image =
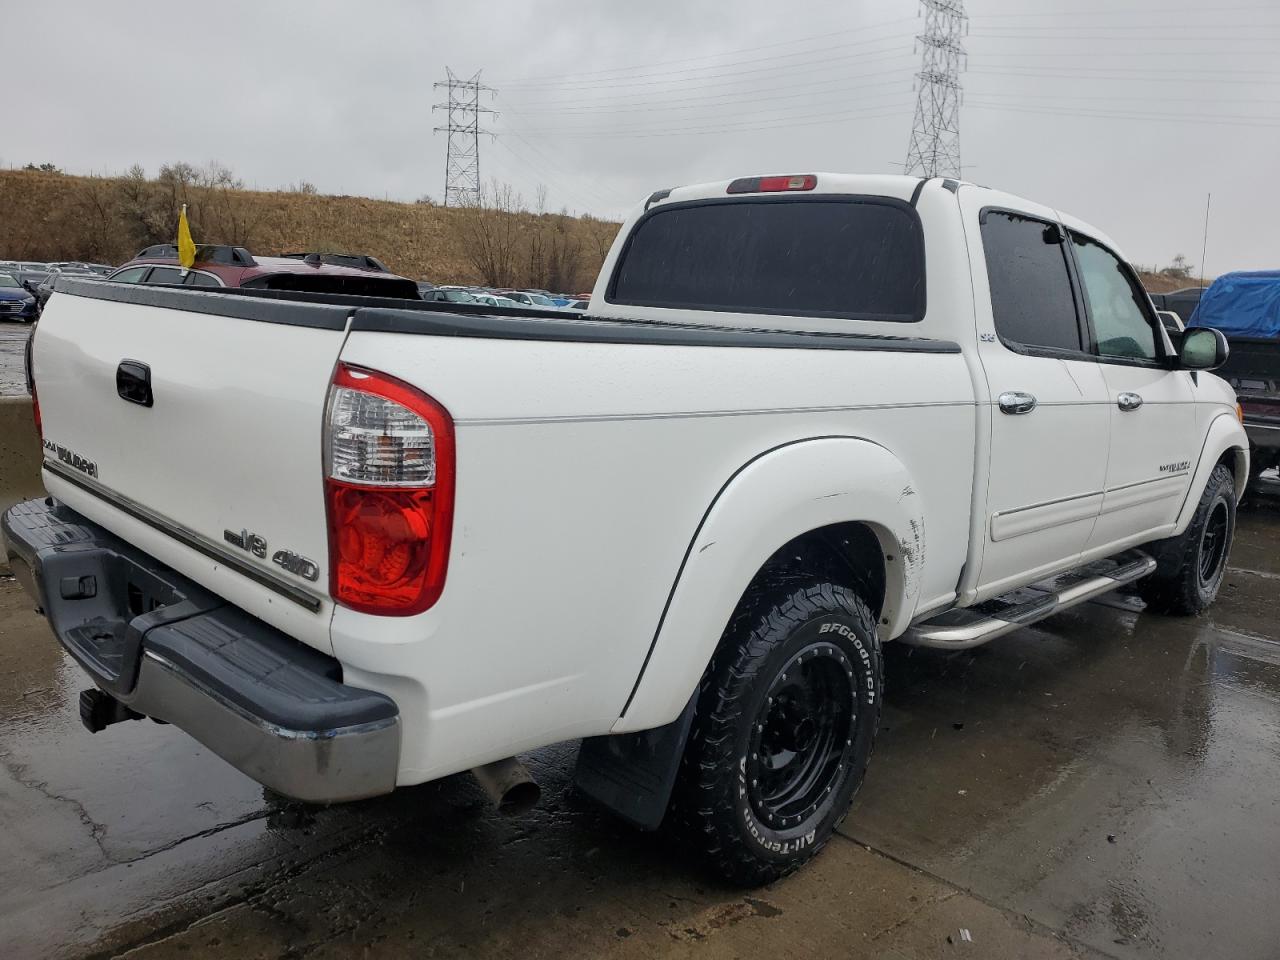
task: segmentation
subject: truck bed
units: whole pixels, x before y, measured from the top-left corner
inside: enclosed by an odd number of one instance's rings
[[[952,598],[967,546],[977,408],[969,369],[955,341],[919,337],[655,322],[328,295],[222,292],[84,282],[67,284],[51,301],[34,338],[34,365],[44,425],[47,491],[81,515],[270,626],[342,662],[344,683],[392,697],[406,716],[400,782],[418,782],[552,741],[609,732],[623,715],[637,730],[669,721],[688,696],[676,683],[653,686],[660,694],[629,703],[662,628],[683,568],[756,550],[723,534],[696,545],[727,485],[760,471],[771,453],[805,443],[813,452],[805,471],[818,488],[804,508],[824,517],[853,476],[882,476],[838,451],[854,449],[893,458],[901,470],[883,477],[889,504],[907,533],[886,533],[888,552],[902,557],[901,598],[884,611],[886,638],[903,632],[917,606]],[[456,436],[456,491],[447,582],[438,603],[414,617],[373,617],[332,601],[323,439],[327,399],[337,364],[383,373],[424,392],[450,413]],[[147,408],[117,396],[121,361],[148,363],[155,405]],[[312,562],[308,580],[273,560],[277,550]],[[758,520],[732,528],[763,540],[783,533]],[[763,506],[771,524],[810,522]]]

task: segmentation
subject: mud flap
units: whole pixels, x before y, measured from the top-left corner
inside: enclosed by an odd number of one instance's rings
[[[656,830],[661,824],[669,802],[694,716],[697,696],[696,690],[677,720],[664,726],[640,732],[587,738],[582,743],[574,775],[574,784],[579,790],[626,821],[643,830]]]

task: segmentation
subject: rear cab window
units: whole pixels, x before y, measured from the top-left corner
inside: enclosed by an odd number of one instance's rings
[[[1079,353],[1084,350],[1084,340],[1069,271],[1064,232],[1058,224],[1013,211],[986,209],[981,215],[981,232],[990,292],[994,324],[998,335],[1007,346],[1035,351]]]
[[[707,311],[905,322],[920,321],[925,313],[925,270],[923,233],[916,211],[904,201],[872,196],[812,195],[806,197],[719,199],[657,207],[636,222],[610,279],[606,300],[613,304]]]

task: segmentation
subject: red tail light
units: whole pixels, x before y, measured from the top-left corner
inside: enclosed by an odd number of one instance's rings
[[[817,180],[815,175],[794,175],[740,178],[731,182],[726,192],[730,194],[768,192],[809,191],[815,189]]]
[[[432,398],[400,380],[369,370],[340,364],[334,379],[327,410],[325,448],[331,594],[338,603],[365,613],[405,616],[420,613],[433,605],[442,593],[447,569],[454,499],[455,456],[453,422],[447,411]]]

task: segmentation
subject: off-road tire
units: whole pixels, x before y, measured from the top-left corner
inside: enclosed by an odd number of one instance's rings
[[[883,665],[875,618],[865,602],[847,587],[824,582],[798,586],[794,583],[744,602],[733,617],[702,679],[696,711],[672,802],[672,818],[685,844],[701,852],[716,874],[738,885],[755,886],[780,878],[809,860],[823,847],[846,814],[867,768],[879,723],[883,688]],[[788,770],[798,770],[794,806],[770,806],[761,785],[788,779]],[[813,723],[803,719],[810,703]]]
[[[1197,615],[1214,602],[1224,576],[1236,523],[1235,478],[1226,466],[1219,464],[1211,473],[1189,526],[1182,535],[1155,544],[1151,549],[1158,562],[1156,572],[1139,584],[1138,593],[1153,612],[1185,616]]]

